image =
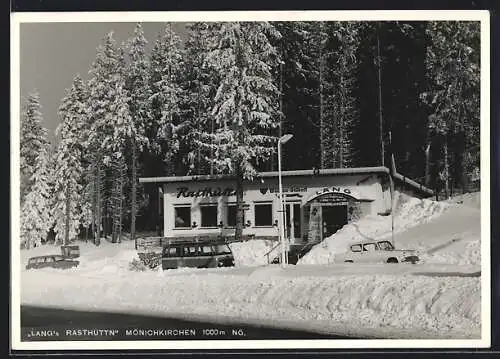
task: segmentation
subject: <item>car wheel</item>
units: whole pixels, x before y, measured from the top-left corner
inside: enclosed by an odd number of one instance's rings
[[[351,260],[346,260],[343,262],[348,263],[353,263],[353,261]]]
[[[398,262],[397,258],[389,258],[387,261],[387,263],[398,263]]]

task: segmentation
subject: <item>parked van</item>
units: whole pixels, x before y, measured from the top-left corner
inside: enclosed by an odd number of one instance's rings
[[[234,258],[231,249],[227,243],[210,241],[195,241],[173,241],[165,246],[162,253],[162,269],[172,269],[184,267],[205,268],[227,267],[234,266]]]

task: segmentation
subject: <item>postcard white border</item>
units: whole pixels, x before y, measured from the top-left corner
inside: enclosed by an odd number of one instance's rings
[[[486,348],[490,346],[491,338],[491,274],[490,251],[490,23],[489,11],[484,10],[462,10],[424,11],[413,10],[409,11],[238,11],[178,12],[83,12],[49,13],[11,13],[11,189],[19,189],[19,174],[20,64],[20,23],[78,22],[179,22],[202,21],[312,21],[316,20],[357,21],[437,21],[441,20],[480,21],[481,25],[481,161],[481,281],[481,310],[482,316],[481,339],[405,340],[390,339],[386,340],[235,340],[155,341],[73,341],[21,342],[20,331],[20,250],[16,240],[20,234],[19,217],[19,191],[11,190],[11,324],[11,336],[12,350],[66,350],[117,349],[121,350],[134,349],[230,349],[349,349],[434,348]]]

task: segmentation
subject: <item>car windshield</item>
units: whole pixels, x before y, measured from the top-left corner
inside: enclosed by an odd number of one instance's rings
[[[380,249],[381,250],[394,250],[394,246],[388,241],[380,241],[379,243],[378,241],[378,245]]]
[[[215,254],[221,255],[222,254],[231,254],[231,251],[228,245],[222,244],[218,245],[214,245],[214,248]]]
[[[211,246],[209,245],[201,245],[199,248],[199,255],[203,256],[212,255],[213,251]]]
[[[363,245],[363,249],[364,251],[368,251],[371,252],[376,250],[377,248],[376,249],[376,244],[374,243],[368,243]]]

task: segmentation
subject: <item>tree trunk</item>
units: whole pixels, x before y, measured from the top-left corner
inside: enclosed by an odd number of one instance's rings
[[[91,220],[90,225],[92,238],[93,242],[95,241],[96,225],[96,201],[95,184],[96,170],[94,165],[92,165],[91,168],[91,173],[89,179],[90,192],[91,202]]]
[[[211,159],[210,164],[210,175],[214,175],[214,160],[215,154],[213,148],[211,148],[210,151],[211,152],[210,155]],[[214,132],[215,122],[213,117],[211,115],[211,133],[213,136]]]
[[[65,212],[65,231],[63,244],[66,245],[70,244],[69,243],[70,215],[70,210],[71,198],[70,200],[71,190],[69,182],[66,187],[66,191]]]
[[[95,230],[96,235],[94,239],[95,246],[100,246],[100,235],[102,223],[102,210],[101,201],[102,203],[101,194],[101,174],[102,170],[100,161],[98,160],[96,173],[95,180],[95,186],[94,191],[95,189],[96,207],[96,232]]]
[[[137,165],[136,142],[132,140],[132,170],[131,168],[132,173],[131,196],[131,221],[130,230],[131,240],[135,240],[136,223],[137,203]],[[137,243],[135,243],[135,249],[137,249]]]
[[[428,140],[427,145],[425,149],[425,185],[428,186],[430,185],[430,152],[431,144],[430,140]]]
[[[323,60],[322,45],[320,44],[319,72],[319,99],[320,103],[319,107],[320,127],[320,164],[321,170],[325,168],[326,153],[325,148],[325,127],[323,115]],[[322,24],[320,30],[320,42],[322,38]]]
[[[344,125],[343,119],[345,111],[344,100],[342,93],[344,84],[343,83],[343,77],[341,74],[340,77],[339,83],[341,88],[340,92],[339,111],[339,141],[338,139],[339,147],[339,168],[343,168],[344,166],[344,155],[343,157],[344,149],[344,145],[343,147],[344,141],[344,127],[343,129]]]
[[[448,199],[449,197],[449,171],[448,152],[448,144],[447,137],[445,134],[444,145],[444,171],[445,195]]]
[[[239,241],[242,239],[244,222],[243,221],[244,218],[243,213],[243,174],[239,163],[236,166],[236,218],[235,237],[235,241]]]

